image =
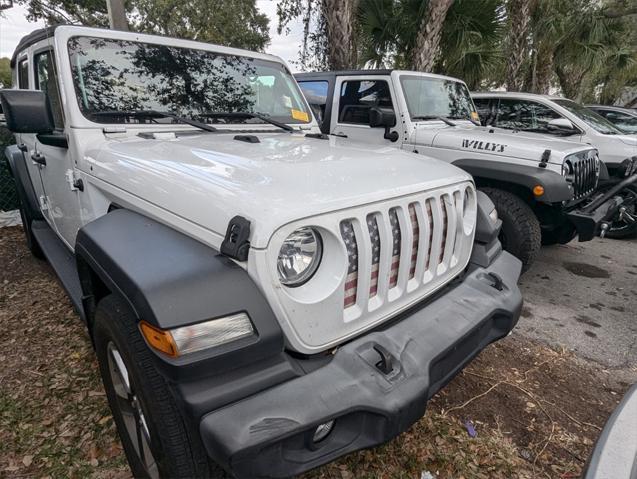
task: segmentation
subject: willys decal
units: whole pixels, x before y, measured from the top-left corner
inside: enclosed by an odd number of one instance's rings
[[[497,152],[504,152],[507,146],[508,145],[490,142],[487,142],[476,140],[462,139],[462,147],[465,148],[471,149],[488,151]]]

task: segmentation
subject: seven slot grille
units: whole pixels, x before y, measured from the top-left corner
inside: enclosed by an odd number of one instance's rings
[[[444,265],[446,270],[455,265],[458,259],[454,254],[459,246],[457,239],[461,234],[462,213],[461,191],[456,191],[451,194],[447,193],[420,201],[413,201],[404,206],[394,207],[384,211],[373,211],[360,218],[346,219],[340,222],[340,232],[348,254],[348,268],[345,283],[344,308],[348,308],[358,303],[371,300],[379,295],[387,296],[389,291],[395,290],[399,285],[401,259],[403,255],[408,255],[408,260],[403,262],[407,273],[403,275],[404,282],[416,279],[424,283],[434,278],[440,265]],[[385,286],[381,291],[379,285],[382,281],[382,261],[387,261],[388,267],[384,269],[386,277]],[[363,281],[359,274],[363,271],[369,271],[369,279]],[[361,292],[361,283],[370,284],[367,290]],[[403,244],[403,234],[407,235],[408,244]],[[365,242],[368,247],[361,247]]]
[[[574,201],[585,197],[592,193],[597,187],[599,172],[596,155],[590,155],[588,151],[569,156],[565,162],[569,164],[572,170]]]

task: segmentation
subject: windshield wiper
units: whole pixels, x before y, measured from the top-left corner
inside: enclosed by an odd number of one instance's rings
[[[443,122],[450,126],[454,127],[458,126],[456,124],[452,122],[448,119],[442,116],[434,115],[424,115],[420,116],[415,116],[410,119],[415,120],[438,120]]]
[[[170,112],[151,110],[135,110],[131,111],[117,110],[111,111],[102,111],[89,113],[93,116],[130,116],[140,118],[171,118],[176,120],[181,123],[196,127],[206,131],[213,132],[218,131],[215,127],[192,119],[174,114]]]
[[[222,118],[255,118],[259,119],[264,122],[278,127],[284,130],[292,132],[295,129],[284,123],[274,120],[268,117],[263,114],[254,112],[209,112],[199,115],[203,117]]]

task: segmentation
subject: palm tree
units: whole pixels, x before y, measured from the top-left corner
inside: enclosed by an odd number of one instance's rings
[[[521,69],[526,59],[528,52],[528,38],[530,22],[530,14],[531,0],[507,0],[506,5],[507,27],[506,48],[505,46],[507,64],[506,73],[506,86],[509,91],[518,91],[522,88],[523,78],[521,74]]]
[[[418,30],[414,47],[412,54],[412,69],[420,71],[431,71],[438,54],[441,36],[445,19],[450,8],[454,0],[429,0],[425,14],[422,18],[420,26]]]

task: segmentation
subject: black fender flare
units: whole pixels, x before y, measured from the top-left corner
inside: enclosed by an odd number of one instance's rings
[[[558,173],[539,167],[486,160],[472,159],[460,159],[453,162],[454,165],[464,170],[476,178],[481,178],[520,186],[531,192],[535,186],[539,185],[544,188],[544,194],[535,200],[545,203],[554,203],[573,200],[573,194],[564,177]]]
[[[219,357],[227,367],[236,367],[244,363],[279,354],[284,350],[283,335],[275,316],[267,300],[245,270],[210,247],[150,218],[126,209],[116,209],[81,228],[78,233],[75,248],[78,269],[83,295],[82,301],[91,331],[95,305],[101,297],[110,292],[118,295],[124,299],[138,318],[162,329],[171,329],[242,312],[248,313],[256,332],[255,336],[216,347],[196,359]]]
[[[27,210],[31,220],[36,220],[43,219],[39,206],[39,202],[32,183],[23,152],[19,149],[17,145],[11,145],[6,147],[4,153],[10,169],[15,181],[19,199],[23,203],[23,207]]]

